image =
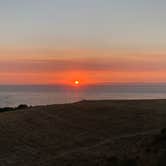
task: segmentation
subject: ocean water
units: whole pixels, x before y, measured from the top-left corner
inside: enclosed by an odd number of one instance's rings
[[[48,85],[50,86],[44,85],[31,85],[27,86],[19,85],[8,86],[2,85],[0,87],[0,107],[14,107],[20,104],[25,104],[34,106],[35,105],[40,105],[57,104],[75,102],[86,99],[87,100],[116,99],[166,99],[166,84],[113,84],[111,85],[94,85],[74,87],[75,86],[53,85],[55,86]]]

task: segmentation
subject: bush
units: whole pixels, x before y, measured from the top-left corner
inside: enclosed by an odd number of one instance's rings
[[[18,109],[24,109],[28,108],[28,105],[24,104],[22,104],[17,107],[15,108]]]
[[[13,111],[15,109],[11,107],[3,107],[5,108],[0,108],[0,112]]]

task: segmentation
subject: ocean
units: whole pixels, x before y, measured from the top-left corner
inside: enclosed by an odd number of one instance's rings
[[[112,99],[166,99],[166,84],[112,84],[108,85],[94,85],[80,86],[76,87],[76,86],[53,85],[0,85],[0,107],[13,107],[17,106],[21,104],[26,104],[30,106],[39,105],[59,104],[66,103],[76,102],[82,100],[102,100],[107,99],[105,100]]]

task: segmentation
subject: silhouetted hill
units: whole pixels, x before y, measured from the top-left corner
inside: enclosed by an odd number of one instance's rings
[[[88,165],[91,166],[105,165],[120,166],[161,166],[166,163],[165,159],[166,155],[166,133],[164,129],[166,126],[166,100],[136,100],[118,101],[114,100],[98,101],[85,101],[87,100],[76,103],[56,105],[31,107],[30,108],[24,107],[14,111],[0,113],[0,165],[25,166],[62,166],[71,166],[69,165],[78,166]]]

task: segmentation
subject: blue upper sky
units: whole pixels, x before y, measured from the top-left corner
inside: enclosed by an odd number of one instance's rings
[[[1,23],[0,30],[0,42],[1,46],[12,45],[36,46],[49,45],[59,47],[69,46],[74,47],[112,48],[143,49],[153,49],[160,50],[165,48],[166,44],[166,1],[162,0],[4,0],[0,0],[0,19]]]

